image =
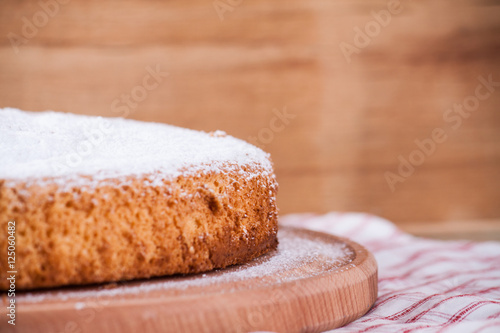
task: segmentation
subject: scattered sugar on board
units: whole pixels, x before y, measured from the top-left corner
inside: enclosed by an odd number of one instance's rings
[[[161,185],[164,178],[173,178],[183,174],[217,171],[230,165],[245,166],[255,165],[264,169],[263,173],[272,173],[272,166],[268,154],[256,147],[219,131],[208,133],[186,129],[164,124],[143,122],[118,118],[106,118],[57,112],[26,112],[11,108],[0,109],[0,155],[2,159],[0,166],[0,179],[6,180],[5,185],[20,180],[32,183],[54,182],[62,186],[82,186],[112,178],[139,175],[152,175],[150,180],[153,185]],[[254,172],[249,172],[237,168],[248,180],[259,175]]]
[[[117,287],[110,289],[103,287],[90,290],[85,288],[79,291],[71,291],[59,292],[47,291],[27,293],[18,297],[20,302],[34,303],[49,300],[84,299],[106,297],[113,297],[129,295],[137,295],[160,290],[184,290],[194,287],[204,287],[212,285],[223,285],[234,281],[233,288],[237,289],[239,284],[243,288],[249,281],[254,286],[272,285],[296,280],[321,274],[329,270],[336,269],[343,271],[354,267],[348,259],[352,254],[351,250],[343,243],[328,243],[320,239],[297,236],[287,231],[280,231],[280,243],[277,251],[253,262],[224,270],[190,276],[161,279],[154,279],[140,283],[136,282],[119,283]],[[224,290],[230,292],[235,290]]]

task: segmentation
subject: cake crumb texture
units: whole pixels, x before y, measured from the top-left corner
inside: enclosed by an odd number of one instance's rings
[[[0,248],[7,248],[7,221],[16,220],[16,261],[17,275],[16,286],[19,290],[67,285],[89,284],[175,274],[196,273],[246,262],[277,247],[277,209],[275,199],[277,185],[274,176],[266,177],[241,178],[238,173],[231,171],[226,173],[201,174],[194,176],[180,176],[174,181],[167,181],[161,186],[150,186],[147,178],[132,179],[125,185],[120,185],[120,181],[87,191],[77,187],[69,191],[59,191],[57,185],[43,186],[20,184],[16,187],[5,187],[0,180],[0,223],[3,236],[0,240]],[[7,290],[7,259],[3,256],[0,266],[0,289]]]

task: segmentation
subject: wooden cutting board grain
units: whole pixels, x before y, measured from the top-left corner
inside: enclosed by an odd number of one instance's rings
[[[18,310],[16,327],[7,324],[4,319],[0,324],[0,332],[120,332],[237,332],[260,331],[295,332],[318,332],[345,325],[366,313],[377,298],[377,265],[373,255],[360,245],[347,239],[297,228],[281,227],[279,234],[280,245],[277,250],[247,264],[209,273],[189,276],[171,277],[79,288],[64,288],[24,293],[17,296]]]

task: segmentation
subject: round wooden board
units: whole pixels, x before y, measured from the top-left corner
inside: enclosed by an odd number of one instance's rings
[[[8,325],[5,314],[0,325],[0,332],[69,332],[73,333],[96,332],[120,333],[135,332],[242,332],[257,331],[296,332],[318,332],[342,326],[364,315],[375,301],[377,294],[377,266],[373,255],[360,245],[347,239],[297,228],[280,227],[278,249],[247,264],[204,274],[145,280],[79,288],[65,288],[17,294],[16,301],[17,306],[16,327]],[[7,297],[3,297],[4,309]]]

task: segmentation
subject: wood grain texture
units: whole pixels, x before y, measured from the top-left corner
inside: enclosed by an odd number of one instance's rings
[[[17,296],[18,311],[16,327],[7,325],[5,320],[0,322],[1,332],[59,332],[69,328],[74,332],[120,332],[238,332],[261,331],[286,332],[320,332],[344,325],[360,317],[373,305],[377,296],[377,266],[373,255],[360,245],[346,239],[307,230],[282,226],[280,233],[280,243],[291,242],[292,246],[300,248],[304,242],[312,242],[318,252],[313,261],[310,257],[290,257],[291,263],[283,259],[284,255],[278,251],[265,255],[249,264],[207,274],[202,276],[166,278],[119,284],[120,292],[110,295],[114,289],[98,287],[49,290],[28,295],[24,294]],[[284,267],[276,267],[267,274],[251,274],[251,269],[274,261]],[[322,253],[318,248],[332,245],[345,247],[346,255],[338,258],[332,253]],[[233,273],[248,271],[248,276],[240,280],[226,277]],[[140,292],[127,293],[134,288],[139,288]],[[273,256],[281,259],[273,261]],[[164,287],[154,287],[163,283]],[[212,282],[203,283],[204,279]]]
[[[346,60],[339,46],[343,42],[354,45],[355,27],[363,28],[375,20],[372,13],[388,9],[388,1],[304,1],[245,1],[224,14],[224,20],[220,20],[211,1],[121,1],[73,0],[60,7],[56,15],[15,53],[7,37],[9,32],[22,34],[23,16],[31,20],[41,8],[37,1],[4,0],[0,5],[0,40],[0,106],[12,106],[30,110],[51,109],[106,116],[120,116],[112,106],[113,101],[140,84],[147,73],[145,68],[158,66],[170,74],[126,115],[132,119],[159,121],[202,130],[220,129],[245,140],[269,129],[275,115],[273,110],[286,108],[295,118],[259,145],[272,154],[281,186],[279,202],[281,213],[336,210],[364,211],[380,215],[401,224],[419,221],[496,220],[500,215],[500,88],[496,88],[455,131],[443,119],[446,110],[474,93],[480,76],[500,81],[500,2],[492,0],[401,1],[400,13],[391,16],[391,21],[372,37],[370,43]],[[414,141],[429,138],[433,128],[446,129],[448,139],[392,192],[384,177],[385,172],[397,172],[400,155],[407,158],[417,147]]]
[[[462,240],[485,241],[500,241],[500,220],[486,220],[464,221],[447,221],[430,223],[426,222],[418,222],[405,224],[402,229],[407,232],[417,236],[429,238],[449,240]]]

